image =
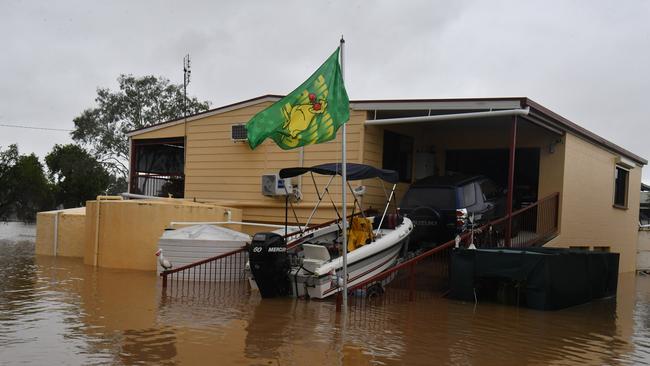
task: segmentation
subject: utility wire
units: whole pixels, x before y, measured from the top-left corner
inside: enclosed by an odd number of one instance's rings
[[[52,131],[71,132],[74,131],[70,129],[52,128],[41,127],[27,126],[18,125],[6,124],[0,124],[0,128],[1,127],[20,128],[25,129],[43,130]]]

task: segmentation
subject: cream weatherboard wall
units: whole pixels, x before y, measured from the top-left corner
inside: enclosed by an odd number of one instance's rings
[[[592,249],[600,247],[608,248],[612,252],[620,253],[619,272],[635,271],[636,266],[636,254],[637,250],[639,205],[641,174],[641,166],[630,169],[628,185],[628,209],[613,208],[615,167],[618,156],[572,134],[567,134],[565,141],[566,156],[564,168],[563,191],[561,203],[561,234],[546,246],[567,247],[588,247]]]
[[[231,141],[231,125],[246,123],[253,115],[269,106],[272,102],[263,102],[258,104],[189,121],[185,127],[182,123],[133,136],[133,140],[166,137],[181,137],[187,129],[187,145],[185,173],[185,198],[215,202],[232,207],[244,208],[244,220],[279,223],[284,221],[284,200],[280,197],[276,198],[266,197],[261,194],[261,175],[276,173],[282,168],[300,165],[300,149],[285,151],[276,146],[270,139],[252,151],[246,143]],[[306,146],[304,150],[303,161],[304,166],[340,161],[341,157],[340,131],[335,140],[322,144]],[[366,115],[364,111],[351,111],[350,120],[347,125],[347,162],[362,162],[362,130]],[[303,200],[295,205],[299,219],[305,221],[317,200],[317,196],[310,176],[305,174],[302,178]],[[315,218],[316,222],[322,222],[336,217],[327,199],[327,204],[323,203]],[[341,187],[339,178],[335,178],[329,190],[334,201],[340,204]],[[330,178],[315,175],[315,179],[321,190]],[[300,178],[293,178],[293,184],[300,182]],[[348,193],[348,202],[352,202],[353,196]]]

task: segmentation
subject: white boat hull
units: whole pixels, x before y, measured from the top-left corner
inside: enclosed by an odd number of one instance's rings
[[[371,243],[365,245],[349,253],[347,257],[348,263],[348,287],[352,287],[386,270],[395,264],[413,228],[413,224],[408,218],[404,218],[403,222],[394,229],[381,229],[377,239]],[[293,295],[299,297],[305,296],[318,299],[326,298],[342,290],[343,264],[341,256],[319,264],[313,271],[307,271],[301,266],[293,267],[289,274]],[[249,280],[252,288],[258,288],[253,278],[249,274]],[[322,232],[329,232],[333,231],[326,228]]]
[[[403,241],[401,241],[381,252],[377,253],[370,257],[364,258],[356,262],[351,262],[348,266],[348,286],[352,287],[386,270],[394,265],[398,258],[403,245]],[[305,273],[299,274],[296,282],[304,287],[301,292],[298,288],[297,296],[302,296],[306,293],[310,298],[322,299],[332,295],[342,290],[342,280],[343,274],[342,265],[336,269],[336,275],[325,274],[319,277]]]

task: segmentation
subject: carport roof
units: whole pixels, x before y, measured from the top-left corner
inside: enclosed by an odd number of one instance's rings
[[[490,98],[460,98],[438,99],[400,99],[378,100],[354,100],[350,102],[352,110],[389,111],[401,110],[405,111],[426,110],[438,113],[447,113],[452,114],[461,111],[491,111],[529,108],[529,119],[533,119],[535,123],[553,130],[572,133],[632,160],[641,165],[647,165],[647,160],[615,144],[567,119],[536,102],[526,97],[494,97]],[[185,120],[190,121],[246,107],[265,102],[275,102],[281,99],[283,95],[266,95],[223,106],[189,116]],[[130,137],[159,129],[183,123],[185,119],[180,118],[129,131],[126,135]]]

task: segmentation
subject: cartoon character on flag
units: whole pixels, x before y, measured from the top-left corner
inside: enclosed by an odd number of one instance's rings
[[[249,145],[253,150],[267,138],[271,137],[282,149],[289,149],[312,144],[325,142],[334,139],[338,128],[349,119],[349,100],[344,86],[338,59],[339,55],[338,48],[315,73],[299,87],[276,103],[255,115],[246,125]]]

